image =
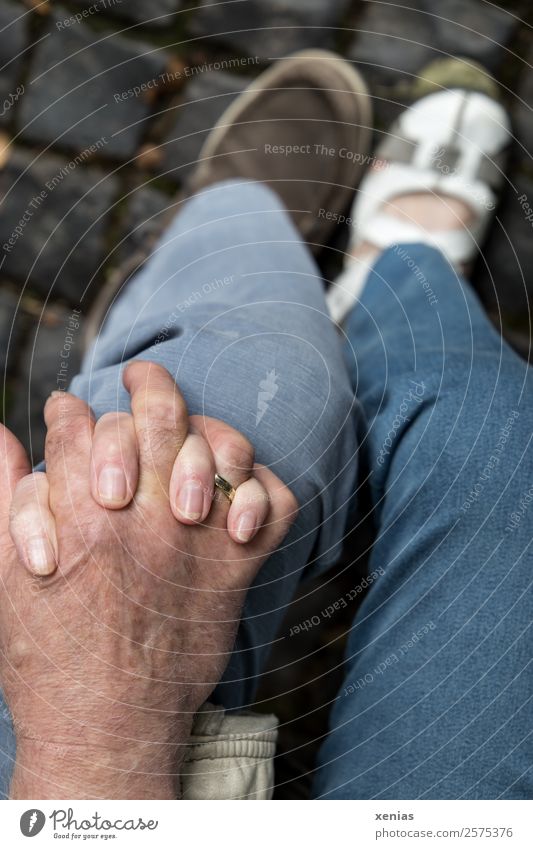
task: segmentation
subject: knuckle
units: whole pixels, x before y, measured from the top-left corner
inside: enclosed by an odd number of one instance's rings
[[[174,455],[178,453],[181,444],[178,438],[166,428],[153,425],[144,429],[140,435],[140,443],[144,454],[153,457],[154,461],[163,454],[165,457],[170,454]]]
[[[95,458],[110,461],[127,461],[137,450],[137,446],[132,416],[127,413],[107,413],[99,419],[96,428],[93,443],[93,453]]]
[[[88,428],[89,420],[86,416],[80,415],[76,415],[62,420],[60,419],[51,426],[47,432],[45,445],[47,453],[53,457],[66,451],[84,451],[87,446]]]
[[[57,421],[60,423],[66,420],[70,421],[73,418],[80,417],[80,409],[88,410],[87,405],[77,397],[68,392],[62,391],[57,391],[48,398],[45,407],[45,415],[47,420]]]
[[[212,456],[206,452],[194,450],[189,450],[185,451],[181,449],[178,454],[176,460],[176,467],[179,473],[191,478],[201,479],[203,476],[210,480],[215,475],[215,469]]]
[[[142,428],[176,429],[181,425],[187,414],[184,402],[178,394],[162,391],[144,390],[134,402],[134,414],[139,417]]]
[[[217,448],[217,453],[219,461],[229,468],[249,472],[252,470],[254,462],[254,449],[248,438],[236,432],[234,434],[221,440]]]
[[[68,432],[65,433],[63,443],[70,450],[81,451],[87,447],[87,422],[85,419],[78,416],[72,420],[69,424]]]
[[[48,457],[55,457],[60,456],[64,449],[65,439],[65,434],[60,430],[55,428],[53,429],[49,429],[46,436],[45,445],[45,452]]]

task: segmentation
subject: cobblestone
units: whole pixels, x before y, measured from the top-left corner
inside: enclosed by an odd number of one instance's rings
[[[142,24],[150,28],[165,28],[171,26],[174,20],[174,13],[180,10],[184,4],[179,0],[150,0],[149,4],[144,0],[96,0],[73,0],[74,4],[82,9],[87,10],[96,6],[100,14],[105,14],[136,23]]]
[[[193,0],[71,0],[64,5],[36,0],[0,0],[0,258],[4,257],[0,275],[0,365],[7,374],[7,422],[39,462],[44,448],[43,404],[51,389],[62,388],[77,371],[81,357],[81,328],[75,332],[68,360],[62,357],[71,311],[64,302],[78,309],[87,284],[94,295],[106,273],[140,246],[194,162],[210,128],[252,77],[275,58],[308,47],[336,48],[360,67],[373,95],[378,128],[383,130],[409,100],[412,79],[425,64],[438,56],[462,54],[485,64],[506,87],[519,143],[511,164],[508,188],[473,278],[491,317],[502,317],[505,336],[526,357],[529,353],[529,306],[533,290],[533,70],[530,27],[510,12],[531,22],[531,0],[472,0]],[[313,774],[315,746],[309,743],[327,732],[327,711],[316,702],[316,692],[302,680],[298,698],[309,721],[294,723],[294,700],[276,699],[274,710],[282,719],[281,753],[299,750],[290,779]],[[311,647],[296,640],[279,642],[273,667],[285,669],[293,651],[317,657],[315,675],[331,670],[326,688],[332,700],[341,682],[340,633],[350,626],[320,636],[313,630]],[[339,229],[322,269],[335,268],[348,234]],[[3,132],[17,132],[16,143],[4,165]],[[339,648],[338,657],[316,655],[322,640]],[[299,797],[298,781],[285,785],[288,798]],[[291,665],[309,678],[309,668],[295,656]],[[357,558],[350,558],[350,568],[341,568],[338,577],[352,575]],[[279,681],[273,692],[266,687],[261,696],[268,701],[279,694]],[[23,307],[17,311],[17,291],[25,288]],[[332,584],[327,592],[335,599],[342,592]],[[310,615],[304,608],[290,622]],[[281,768],[286,770],[291,758],[281,757]],[[238,61],[248,56],[249,68]]]
[[[483,299],[491,313],[495,314],[501,311],[504,323],[508,325],[515,339],[517,332],[529,336],[530,306],[533,295],[533,180],[520,175],[514,178],[506,191],[484,250],[484,258],[480,261],[476,281]]]
[[[494,73],[498,72],[502,64],[508,57],[506,49],[515,33],[518,22],[514,16],[505,9],[474,0],[426,0],[426,5],[432,16],[435,38],[440,49],[450,55],[460,55],[478,61]]]
[[[121,229],[120,244],[114,256],[115,262],[124,261],[144,245],[145,239],[151,234],[157,231],[161,214],[165,212],[173,201],[162,192],[150,187],[140,187],[130,199],[127,211],[121,223]]]
[[[4,287],[0,287],[0,374],[4,377],[6,370],[17,355],[17,348],[20,337],[20,324],[16,319],[18,312],[18,297],[12,289],[8,289]]]
[[[73,323],[71,319],[72,311],[55,307],[44,311],[28,334],[28,339],[20,366],[19,377],[7,417],[7,425],[15,432],[26,448],[34,465],[40,462],[44,456],[45,427],[43,417],[43,407],[51,391],[66,388],[64,373],[67,381],[78,372],[81,361],[81,326],[79,319]],[[72,327],[76,322],[80,326],[76,329]]]
[[[308,47],[334,47],[337,35],[335,28],[341,26],[351,4],[349,0],[297,0],[250,0],[246,2],[227,3],[223,1],[203,0],[193,17],[189,32],[192,36],[212,39],[244,54],[256,56],[268,61]]]
[[[244,0],[235,3],[201,0],[195,9],[181,0],[153,0],[149,7],[141,0],[75,0],[64,6],[55,4],[49,15],[25,14],[14,0],[0,0],[0,29],[10,34],[0,42],[0,97],[10,98],[5,116],[0,105],[0,125],[19,129],[18,142],[35,147],[30,151],[15,147],[0,175],[0,189],[4,195],[0,231],[1,242],[15,238],[5,255],[3,274],[43,297],[62,298],[75,305],[112,245],[123,242],[112,254],[112,267],[136,250],[156,225],[159,213],[171,202],[172,186],[177,187],[194,165],[207,134],[228,105],[269,60],[309,46],[341,47],[361,68],[374,95],[379,128],[383,129],[409,98],[409,83],[423,65],[436,56],[457,52],[480,61],[509,81],[507,48],[516,44],[519,17],[528,11],[526,0],[512,0],[502,8],[476,0],[408,0],[401,4],[344,0]],[[507,236],[495,224],[486,251],[506,312],[514,323],[525,311],[523,276],[528,281],[533,275],[528,222],[515,198],[508,195],[500,210],[519,256],[518,263],[508,255]],[[529,152],[533,145],[533,72],[515,59],[519,98],[514,100],[513,113],[518,139],[524,146],[509,179],[530,197],[533,171]],[[125,200],[119,219],[109,209],[123,190],[127,196],[132,186],[126,175],[140,169],[142,177],[160,175],[162,191],[146,183]],[[31,212],[30,222],[20,223],[32,202],[64,168],[68,171]],[[26,74],[22,75],[22,62],[31,37],[38,39]],[[107,176],[101,162],[128,163],[113,176]],[[487,276],[480,263],[476,280],[488,299]],[[185,25],[193,41],[180,41],[177,34]],[[38,28],[30,26],[32,19],[41,21]],[[39,154],[48,145],[55,151]],[[522,43],[528,34],[522,25]]]
[[[391,5],[385,9],[380,3],[369,3],[357,24],[358,32],[351,45],[349,56],[360,65],[363,73],[375,84],[394,88],[401,78],[408,80],[433,59],[457,55],[474,59],[495,72],[506,57],[505,46],[509,43],[517,24],[513,16],[501,9],[473,0],[409,0],[397,6]]]
[[[45,297],[61,297],[77,304],[104,256],[105,246],[106,220],[117,191],[117,179],[107,176],[102,169],[85,167],[63,157],[47,154],[38,158],[25,151],[14,149],[0,175],[0,194],[3,198],[0,220],[0,242],[3,259],[2,272],[21,284],[25,284]]]
[[[105,158],[126,159],[134,155],[142,139],[151,110],[149,89],[135,96],[134,88],[161,79],[170,58],[161,50],[120,37],[95,32],[82,22],[58,30],[58,25],[69,19],[69,12],[65,8],[51,16],[46,35],[37,48],[30,72],[30,82],[22,102],[19,118],[21,136],[25,141],[36,144],[53,144],[57,147],[81,151],[104,139],[99,155]]]
[[[21,71],[24,49],[26,45],[26,30],[25,19],[20,7],[13,3],[1,2],[0,9],[0,125],[5,125],[10,121],[12,105],[18,100],[17,90],[19,86],[19,78]]]
[[[533,47],[529,52],[527,59],[528,67],[525,68],[518,91],[518,96],[514,104],[513,115],[515,132],[519,145],[517,145],[517,155],[527,169],[529,173],[533,175],[533,162],[532,158],[533,152]]]

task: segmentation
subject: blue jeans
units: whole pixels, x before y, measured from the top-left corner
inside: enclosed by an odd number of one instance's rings
[[[89,402],[97,414],[129,407],[120,379],[122,364],[134,356],[159,361],[169,369],[184,392],[190,411],[222,418],[246,434],[256,446],[258,460],[270,466],[295,492],[301,507],[298,522],[282,547],[264,566],[247,599],[234,653],[214,699],[233,709],[248,705],[269,648],[304,570],[322,570],[337,558],[356,490],[359,457],[364,458],[377,530],[370,571],[375,576],[351,628],[343,684],[333,710],[330,734],[320,753],[314,794],[331,798],[531,798],[527,629],[530,617],[527,515],[530,483],[521,458],[530,437],[529,371],[490,327],[475,297],[436,251],[417,245],[390,250],[380,258],[350,319],[344,344],[328,320],[318,271],[276,196],[261,185],[234,181],[217,186],[189,201],[166,233],[156,253],[115,304],[99,339],[70,388]],[[1,769],[6,790],[14,749],[14,737],[6,710],[0,744],[5,753]]]
[[[330,734],[321,750],[314,791],[320,798],[443,799],[529,799],[533,798],[532,573],[533,472],[529,459],[533,417],[533,380],[529,367],[515,355],[489,323],[468,283],[460,279],[438,252],[422,245],[401,245],[384,253],[371,272],[359,304],[347,320],[347,364],[366,420],[360,450],[366,455],[376,532],[369,574],[383,572],[371,585],[350,630],[345,665],[345,678],[332,712]]]

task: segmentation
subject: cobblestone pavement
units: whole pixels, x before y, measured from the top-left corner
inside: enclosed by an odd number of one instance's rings
[[[368,81],[374,100],[378,134],[410,99],[417,72],[433,58],[455,54],[481,61],[497,79],[514,123],[515,136],[506,191],[473,279],[488,309],[511,343],[526,357],[530,346],[529,294],[533,292],[533,127],[531,111],[533,103],[533,9],[529,0],[503,0],[499,5],[481,0],[293,0],[190,0],[73,0],[63,3],[46,0],[0,0],[0,246],[0,359],[4,374],[4,417],[39,461],[43,450],[42,402],[58,384],[61,363],[68,360],[68,375],[74,375],[80,358],[82,317],[112,269],[133,251],[164,209],[194,163],[207,132],[230,101],[271,61],[295,50],[315,46],[334,48],[356,64]]]

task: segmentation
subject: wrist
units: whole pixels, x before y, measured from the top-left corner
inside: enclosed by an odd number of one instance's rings
[[[180,794],[179,773],[190,735],[192,718],[172,717],[172,722],[162,728],[144,725],[141,733],[132,715],[128,735],[105,732],[74,723],[65,733],[58,725],[48,732],[41,726],[32,726],[35,730],[30,737],[17,733],[17,752],[9,798],[42,799],[77,799],[90,798],[113,799],[177,799]]]
[[[59,709],[53,708],[52,698],[45,698],[43,693],[32,693],[32,699],[12,698],[17,753],[10,793],[11,798],[41,799],[46,798],[175,799],[179,794],[179,771],[189,739],[194,713],[185,707],[179,712],[170,711],[166,705],[148,708],[144,706],[127,704],[125,699],[110,699],[94,693],[80,692],[72,688]]]
[[[180,796],[179,774],[186,743],[179,745],[148,744],[142,747],[127,746],[119,755],[115,748],[107,749],[88,747],[82,744],[59,746],[43,742],[23,741],[21,745],[17,745],[17,754],[10,790],[10,799],[174,799]]]

